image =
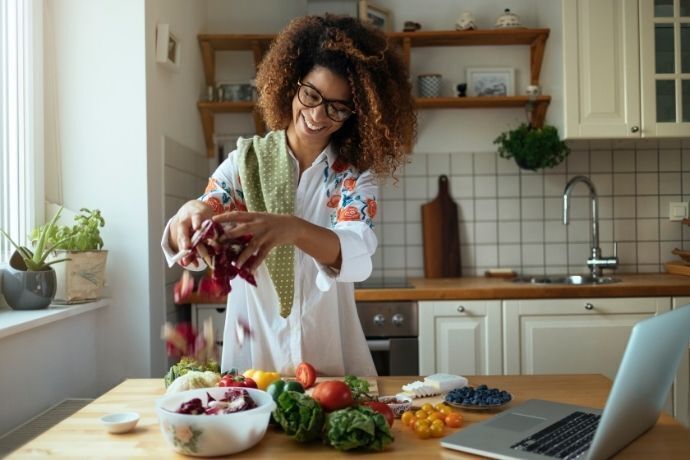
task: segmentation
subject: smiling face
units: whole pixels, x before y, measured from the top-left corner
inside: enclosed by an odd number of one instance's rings
[[[312,107],[308,107],[302,103],[296,93],[292,102],[292,119],[288,131],[288,137],[292,148],[297,152],[303,149],[310,153],[319,153],[328,144],[331,135],[343,126],[344,122],[337,122],[327,116],[325,103]],[[300,81],[312,98],[316,94],[314,90],[327,100],[348,103],[352,99],[350,87],[346,79],[324,67],[316,66],[306,75]],[[342,104],[333,103],[338,107],[342,107]]]

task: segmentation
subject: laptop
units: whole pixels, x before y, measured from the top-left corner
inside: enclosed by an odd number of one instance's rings
[[[690,304],[639,322],[634,326],[604,409],[600,410],[542,400],[529,400],[490,419],[470,426],[442,439],[441,446],[452,449],[498,459],[607,459],[631,442],[655,424],[661,411],[683,355],[687,351],[690,340]]]

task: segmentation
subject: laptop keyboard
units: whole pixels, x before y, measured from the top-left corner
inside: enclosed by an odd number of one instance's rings
[[[589,448],[601,416],[600,415],[576,411],[564,418],[550,425],[538,432],[518,442],[510,447],[514,449],[564,459],[576,459]]]

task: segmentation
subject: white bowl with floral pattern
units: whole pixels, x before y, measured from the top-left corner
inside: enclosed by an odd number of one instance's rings
[[[250,388],[245,388],[256,404],[255,408],[227,414],[209,415],[194,415],[177,413],[178,408],[184,403],[196,398],[200,398],[204,406],[208,406],[208,393],[216,400],[222,399],[230,387],[212,387],[169,394],[156,401],[156,409],[162,434],[166,441],[176,452],[186,455],[202,457],[228,455],[246,450],[257,444],[265,436],[271,413],[277,407],[271,396],[264,391]]]

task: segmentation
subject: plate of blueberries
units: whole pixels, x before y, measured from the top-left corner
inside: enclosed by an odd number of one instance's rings
[[[502,408],[509,404],[512,399],[512,395],[506,391],[495,388],[489,388],[483,384],[476,387],[468,386],[452,390],[445,396],[445,402],[452,406],[464,409],[477,410],[493,410]]]

